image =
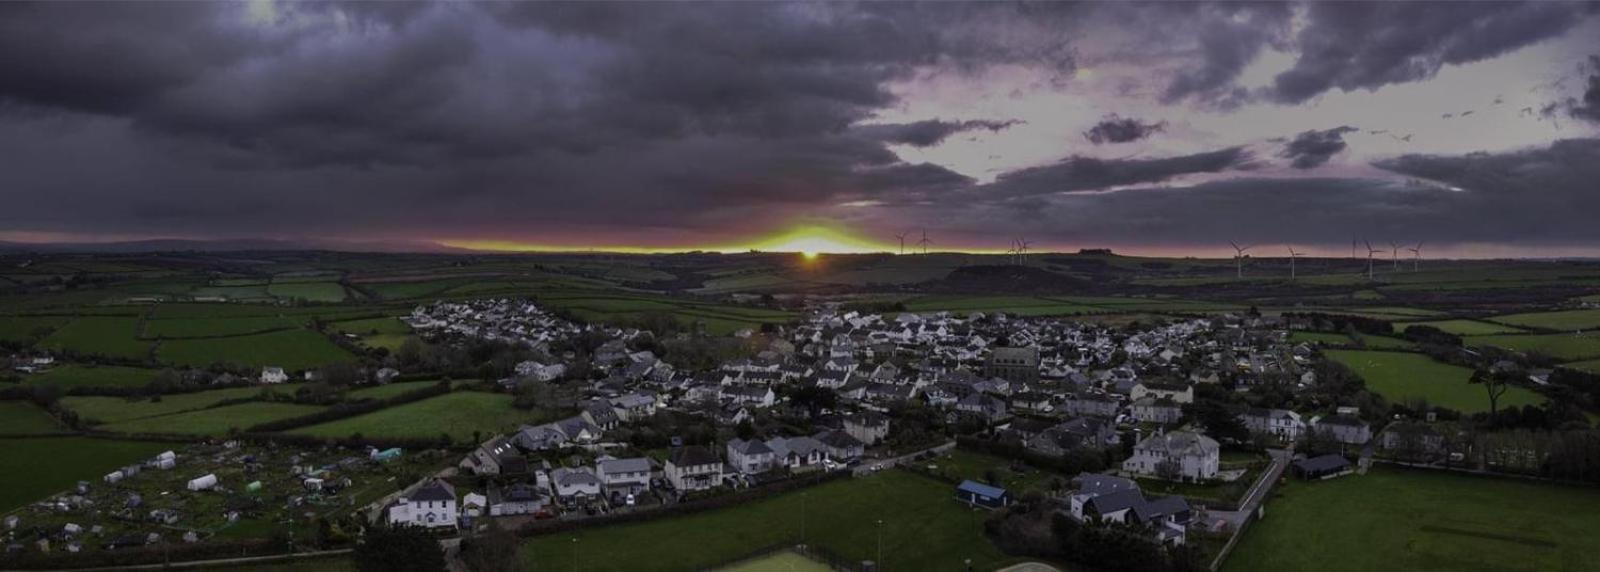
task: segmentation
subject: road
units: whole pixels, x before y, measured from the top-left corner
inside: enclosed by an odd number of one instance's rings
[[[1233,511],[1209,510],[1208,514],[1222,518],[1229,523],[1229,529],[1237,531],[1250,514],[1256,511],[1265,500],[1287,467],[1293,454],[1292,450],[1268,449],[1268,454],[1272,458],[1272,462],[1263,476],[1257,480],[1241,501],[1239,510]]]

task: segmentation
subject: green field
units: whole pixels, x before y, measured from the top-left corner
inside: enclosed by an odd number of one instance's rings
[[[832,568],[825,564],[808,558],[801,554],[790,550],[784,551],[745,561],[729,566],[717,569],[717,572],[832,572]]]
[[[666,314],[686,324],[702,323],[709,334],[726,335],[742,329],[757,329],[764,323],[783,323],[795,317],[792,313],[769,309],[717,304],[692,300],[654,296],[638,296],[589,291],[567,291],[540,295],[537,299],[541,305],[570,311],[581,319],[591,322],[614,322],[635,319],[644,314]]]
[[[1003,312],[1010,315],[1027,316],[1072,315],[1082,314],[1103,313],[1110,311],[1099,307],[1074,302],[1027,296],[928,296],[906,300],[905,305],[907,311],[921,313],[946,311],[959,314]]]
[[[50,316],[0,316],[0,342],[5,342],[21,344],[34,342],[39,338],[43,338],[51,331],[67,323],[70,318]]]
[[[144,338],[180,338],[230,336],[281,329],[298,327],[307,321],[304,317],[284,316],[251,316],[241,317],[171,319],[151,320],[145,325]]]
[[[82,418],[95,420],[105,423],[114,423],[205,408],[226,400],[248,398],[260,395],[265,389],[258,387],[241,387],[161,396],[160,401],[152,401],[148,398],[129,399],[121,397],[99,396],[69,396],[61,399],[61,404],[77,413]],[[290,386],[266,390],[292,393],[294,388]]]
[[[1357,333],[1356,340],[1361,343],[1364,347],[1372,349],[1409,349],[1414,346],[1413,342],[1403,339],[1386,336],[1378,336],[1362,334]]]
[[[1463,342],[1470,346],[1489,345],[1520,352],[1536,352],[1561,361],[1574,361],[1600,357],[1600,336],[1591,333],[1581,334],[1566,333],[1561,334],[1508,335],[1468,337]]]
[[[1045,489],[1047,480],[1058,475],[1030,468],[1020,472],[1011,470],[1012,462],[1004,458],[957,448],[919,465],[925,469],[931,466],[934,472],[957,479],[987,482],[987,476],[991,471],[999,479],[999,486],[1007,489],[1015,496],[1019,496],[1031,488]]]
[[[411,331],[409,326],[394,317],[381,317],[335,322],[329,325],[339,331],[358,335],[381,334],[405,334]]]
[[[275,280],[273,284],[267,287],[267,293],[275,297],[289,299],[301,299],[316,302],[340,302],[346,298],[346,292],[343,286],[336,282],[280,282]]]
[[[1494,317],[1493,321],[1525,327],[1567,331],[1586,330],[1600,328],[1600,309],[1577,310],[1517,314]]]
[[[137,319],[132,317],[106,317],[95,316],[77,318],[54,332],[39,343],[39,347],[48,350],[69,350],[84,354],[99,354],[114,357],[143,360],[147,359],[152,343],[135,339]]]
[[[834,481],[810,489],[707,513],[537,537],[523,545],[524,562],[539,570],[567,570],[577,549],[583,571],[701,570],[772,544],[802,541],[819,546],[852,560],[878,560],[881,570],[961,570],[965,559],[971,559],[975,570],[992,570],[1020,560],[1002,555],[983,535],[982,522],[991,512],[967,507],[952,499],[953,486],[903,471],[891,470],[867,477]],[[882,520],[882,559],[877,559],[877,520]]]
[[[431,439],[447,433],[456,442],[470,442],[475,431],[485,438],[495,433],[513,430],[521,424],[537,424],[554,420],[543,410],[522,411],[512,407],[510,395],[465,391],[460,391],[381,410],[358,416],[292,430],[291,433],[342,439],[356,433],[369,437]]]
[[[0,401],[0,435],[39,435],[60,433],[66,430],[58,421],[43,409],[28,401]]]
[[[1383,396],[1392,403],[1404,403],[1407,399],[1422,398],[1432,405],[1444,407],[1465,413],[1488,412],[1489,402],[1484,387],[1467,384],[1472,372],[1466,368],[1437,362],[1422,354],[1381,351],[1347,350],[1327,350],[1325,356],[1351,368],[1365,380],[1367,389]],[[1500,399],[1500,407],[1541,404],[1545,400],[1535,392],[1512,385]]]
[[[22,382],[31,385],[56,385],[64,388],[81,387],[141,387],[146,385],[153,379],[157,372],[153,369],[120,366],[98,365],[60,364],[52,367],[47,371],[22,377]]]
[[[193,366],[202,366],[217,362],[233,363],[251,366],[278,366],[290,371],[301,370],[353,359],[352,355],[335,345],[322,335],[312,331],[296,329],[245,336],[217,338],[173,340],[162,342],[157,354],[162,361]]]
[[[1580,362],[1576,362],[1564,364],[1565,367],[1597,373],[1600,373],[1600,359]]]
[[[1600,512],[1600,490],[1482,477],[1384,468],[1380,466],[1366,475],[1315,482],[1290,481],[1279,488],[1261,520],[1250,528],[1223,568],[1228,571],[1311,570],[1331,571],[1409,570],[1495,571],[1596,570],[1593,554],[1596,517]]]
[[[1412,326],[1431,326],[1448,333],[1464,336],[1483,335],[1488,335],[1519,332],[1520,330],[1515,327],[1475,320],[1461,319],[1432,321],[1407,323],[1403,327],[1408,328]]]
[[[324,408],[318,406],[271,402],[251,402],[153,417],[149,417],[100,426],[99,429],[121,433],[147,434],[224,435],[231,429],[244,430],[257,424],[316,413]]]
[[[384,399],[437,384],[437,381],[415,381],[411,382],[390,383],[385,385],[365,387],[351,390],[346,394],[348,399]]]
[[[1346,334],[1339,333],[1294,331],[1290,333],[1288,341],[1292,343],[1320,343],[1326,345],[1338,346],[1354,344],[1354,339]]]
[[[172,448],[172,444],[77,437],[48,437],[0,440],[0,484],[0,513],[4,513],[72,487],[79,479],[98,483],[102,475],[123,465],[148,458]]]

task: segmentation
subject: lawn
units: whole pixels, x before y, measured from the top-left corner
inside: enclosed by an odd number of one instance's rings
[[[64,432],[65,428],[51,415],[31,402],[25,401],[0,401],[0,435],[40,435]]]
[[[170,340],[162,343],[156,355],[163,361],[192,366],[203,366],[218,362],[234,363],[252,366],[279,366],[291,371],[313,368],[337,362],[354,360],[354,356],[335,345],[322,335],[312,331],[295,329],[246,336],[200,339]]]
[[[1520,352],[1537,352],[1560,361],[1574,361],[1600,357],[1600,337],[1593,334],[1565,334],[1506,335],[1469,337],[1463,340],[1468,346],[1489,345]]]
[[[106,317],[94,316],[77,318],[55,331],[39,343],[39,347],[49,350],[69,350],[84,354],[99,354],[108,356],[143,360],[147,358],[152,343],[136,339],[137,317]]]
[[[1445,332],[1463,336],[1488,335],[1519,332],[1520,330],[1514,327],[1482,321],[1462,319],[1418,322],[1405,324],[1406,329],[1413,326],[1430,326]]]
[[[1383,396],[1392,403],[1404,403],[1407,399],[1422,398],[1432,405],[1444,407],[1465,413],[1487,412],[1490,406],[1484,388],[1467,383],[1472,371],[1466,368],[1437,362],[1422,354],[1378,351],[1348,350],[1327,350],[1326,356],[1347,366],[1363,377],[1368,389]],[[1521,387],[1513,386],[1500,398],[1500,407],[1540,404],[1545,400],[1536,393]]]
[[[1496,317],[1491,319],[1497,322],[1525,327],[1567,331],[1573,331],[1600,328],[1600,309],[1584,309],[1563,311],[1517,314]]]
[[[512,399],[509,395],[467,391],[459,391],[358,416],[292,430],[291,433],[337,438],[359,433],[366,437],[431,439],[446,434],[458,442],[469,442],[477,431],[483,439],[495,433],[513,430],[521,424],[536,424],[554,420],[545,410],[522,411],[511,406]]]
[[[114,423],[181,412],[209,407],[225,400],[248,398],[259,395],[264,391],[280,391],[290,394],[293,390],[292,386],[268,390],[258,387],[244,387],[213,390],[182,394],[173,394],[161,396],[159,401],[152,401],[148,398],[129,399],[121,397],[99,396],[69,396],[61,399],[61,404],[77,413],[81,418],[97,420],[104,423]]]
[[[1594,570],[1593,549],[1596,514],[1600,514],[1600,490],[1484,477],[1394,469],[1379,466],[1367,475],[1311,483],[1291,481],[1281,487],[1267,506],[1264,519],[1250,528],[1223,568],[1229,571],[1304,570],[1344,571],[1395,570],[1511,571],[1516,570]]]
[[[18,344],[31,343],[46,336],[53,330],[68,322],[70,318],[49,316],[0,316],[0,342],[6,342]]]
[[[0,488],[0,513],[7,512],[73,486],[79,480],[98,482],[102,475],[123,465],[150,457],[172,448],[172,444],[73,437],[49,437],[0,440]]]
[[[772,544],[803,541],[825,548],[852,560],[877,560],[882,570],[961,570],[963,560],[970,558],[976,570],[992,570],[1020,560],[1002,555],[982,534],[982,524],[991,512],[966,507],[953,499],[953,486],[897,469],[866,477],[835,481],[809,489],[706,513],[537,537],[523,545],[523,560],[535,569],[550,571],[571,570],[575,549],[581,569],[591,571],[675,570],[702,570]],[[882,535],[882,559],[878,558],[878,533]]]
[[[298,327],[307,321],[307,317],[285,316],[252,316],[240,317],[199,318],[151,320],[145,324],[144,338],[182,338],[228,336],[247,334],[272,330]]]
[[[23,383],[30,385],[55,385],[63,388],[82,387],[141,387],[146,385],[154,378],[156,371],[152,369],[120,366],[81,364],[64,364],[54,366],[42,373],[28,375],[22,378]]]
[[[363,387],[349,391],[346,395],[347,399],[384,399],[412,391],[432,386],[438,383],[437,381],[415,381],[411,382],[392,383],[378,386]]]
[[[343,286],[336,282],[298,282],[282,283],[276,281],[267,288],[267,293],[278,298],[299,299],[316,302],[340,302],[346,298],[346,292]]]
[[[143,434],[218,435],[225,435],[232,429],[244,430],[257,424],[315,413],[324,409],[319,406],[272,402],[250,402],[238,404],[145,418],[104,425],[98,428],[113,432]]]

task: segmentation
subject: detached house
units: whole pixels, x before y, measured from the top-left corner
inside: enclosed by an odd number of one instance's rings
[[[1133,386],[1129,393],[1130,398],[1136,401],[1148,397],[1159,399],[1166,399],[1181,404],[1192,403],[1194,398],[1193,387],[1187,384],[1179,383],[1164,383],[1149,381],[1141,381]]]
[[[767,447],[773,451],[773,461],[775,465],[783,466],[797,472],[814,469],[828,458],[827,446],[812,437],[802,436],[790,438],[774,438],[766,442]]]
[[[1143,475],[1201,481],[1215,478],[1220,465],[1220,447],[1216,441],[1203,435],[1186,431],[1174,431],[1153,435],[1136,444],[1132,455],[1123,464],[1123,471]]]
[[[723,478],[724,465],[714,452],[704,447],[696,446],[687,446],[673,449],[669,454],[664,473],[666,478],[679,491],[695,491],[709,489],[719,485]]]
[[[649,489],[652,467],[650,459],[643,457],[622,459],[611,459],[600,461],[597,465],[599,476],[604,487],[609,491],[620,491],[632,494]]]
[[[1284,441],[1293,441],[1299,438],[1306,427],[1299,414],[1292,411],[1277,409],[1253,408],[1240,415],[1240,420],[1252,434],[1271,436]]]
[[[268,366],[270,367],[264,367],[260,376],[260,383],[267,384],[280,384],[288,381],[288,376],[282,367]]]
[[[386,511],[388,522],[392,524],[402,524],[420,526],[429,528],[456,527],[458,514],[457,499],[453,486],[442,480],[434,480],[419,487],[410,494],[398,498]]]
[[[888,417],[875,412],[868,411],[845,418],[843,425],[846,433],[855,438],[867,446],[872,446],[886,438],[889,432],[890,421]]]
[[[1069,509],[1071,517],[1081,522],[1094,521],[1144,525],[1151,529],[1157,543],[1182,545],[1186,540],[1186,528],[1191,519],[1192,511],[1184,498],[1176,495],[1151,499],[1146,498],[1134,480],[1114,476],[1085,474],[1076,479],[1078,487],[1070,496]]]
[[[775,453],[767,444],[759,440],[751,440],[733,439],[727,443],[726,448],[728,463],[733,471],[747,475],[762,473],[771,469],[774,463]]]
[[[1312,426],[1313,430],[1329,434],[1338,442],[1348,445],[1363,445],[1370,441],[1372,437],[1369,424],[1357,417],[1350,415],[1339,414],[1313,420]]]

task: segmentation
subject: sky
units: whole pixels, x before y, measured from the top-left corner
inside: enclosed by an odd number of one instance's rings
[[[327,240],[511,250],[724,250],[893,251],[920,249],[1002,251],[1021,238],[1036,251],[1107,247],[1134,254],[1232,256],[1231,240],[1266,256],[1289,247],[1316,255],[1348,255],[1353,242],[1417,244],[1438,256],[1600,256],[1600,3],[957,3],[303,3],[259,2],[0,2],[0,242],[96,242],[161,238]]]

